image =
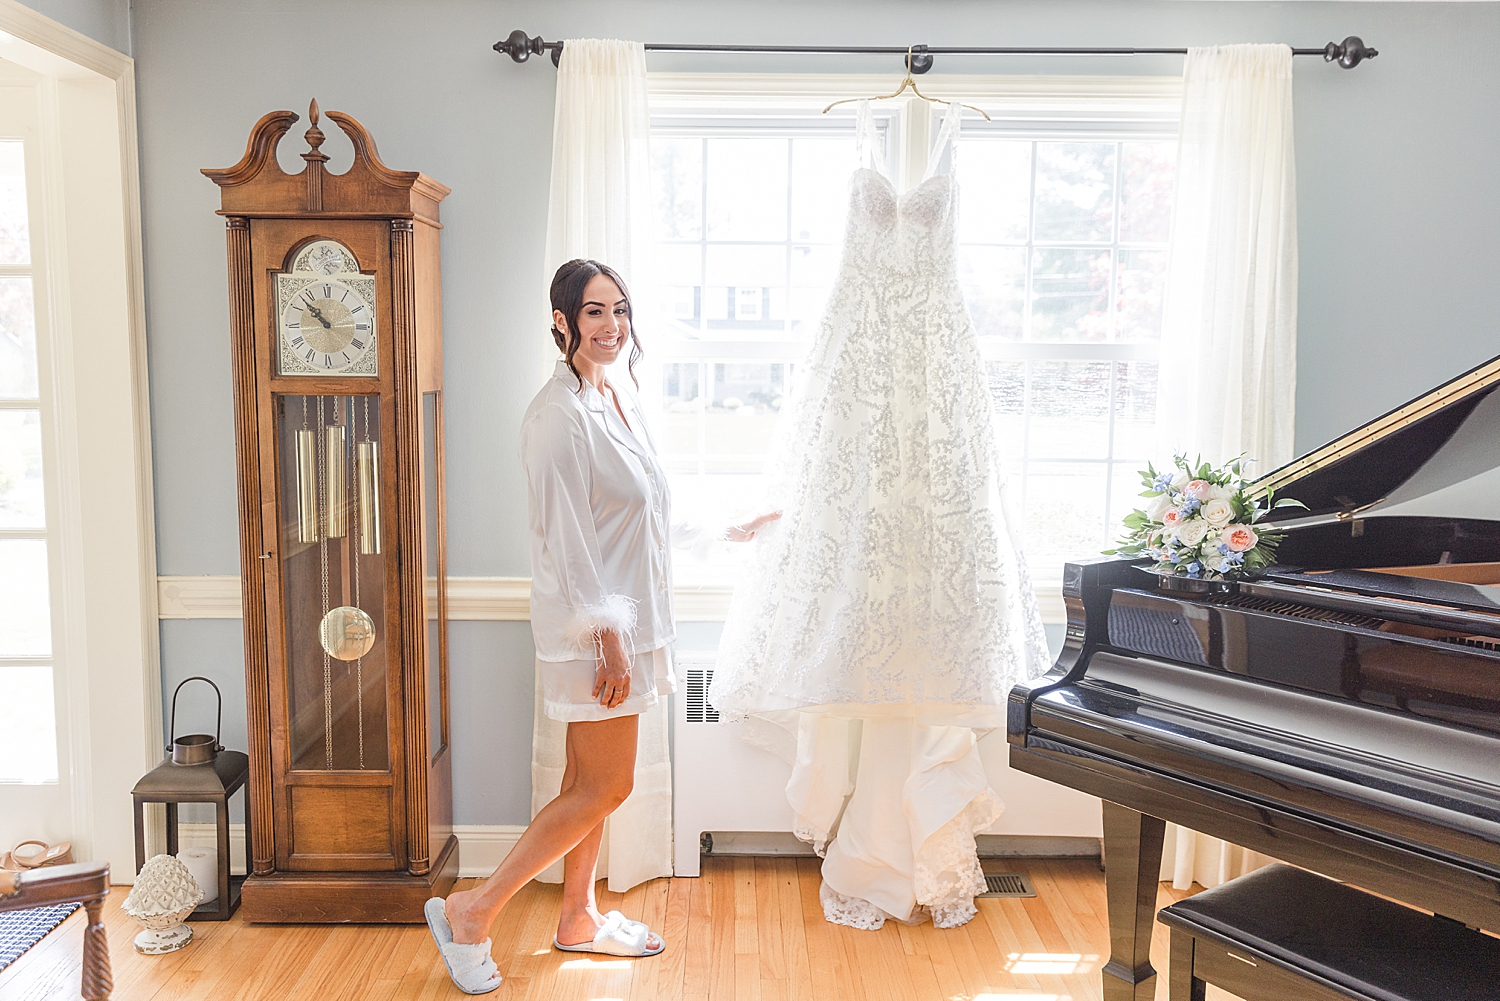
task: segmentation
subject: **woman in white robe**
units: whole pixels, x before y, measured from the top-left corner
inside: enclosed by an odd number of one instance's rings
[[[488,929],[514,893],[562,857],[565,871],[562,908],[554,945],[559,949],[623,956],[655,956],[664,946],[658,934],[616,912],[600,914],[594,899],[594,876],[605,820],[630,794],[634,778],[639,716],[675,687],[669,649],[675,638],[670,548],[710,537],[747,542],[775,513],[712,534],[673,520],[667,479],[635,400],[609,383],[605,371],[630,343],[629,367],[641,356],[624,283],[612,269],[595,261],[575,260],[562,265],[552,283],[553,337],[565,357],[522,417],[520,451],[528,482],[532,569],[531,617],[545,714],[567,725],[567,763],[559,795],[543,808],[496,871],[478,886],[428,901],[427,918],[455,983],[468,993],[485,993],[498,987],[501,979],[489,953]]]

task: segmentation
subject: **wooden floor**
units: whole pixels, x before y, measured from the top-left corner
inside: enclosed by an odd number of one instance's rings
[[[492,930],[494,957],[506,981],[491,997],[499,1001],[855,1001],[1057,1001],[1100,998],[1100,970],[1108,952],[1103,875],[1093,860],[1020,860],[986,866],[1030,874],[1039,894],[1035,899],[981,899],[977,918],[959,930],[889,923],[879,932],[858,931],[826,923],[818,900],[819,872],[817,859],[704,858],[702,878],[659,879],[622,895],[601,893],[601,909],[620,909],[663,933],[668,949],[650,960],[613,960],[552,951],[560,889],[533,883],[514,900]],[[114,889],[105,909],[117,1001],[284,1001],[455,999],[465,996],[452,987],[425,926],[271,926],[230,923],[194,923],[195,941],[183,951],[149,958],[132,951],[136,925],[119,908],[128,887]],[[79,998],[82,912],[77,913],[0,975],[2,1001],[50,1001]],[[1152,960],[1159,972],[1166,969],[1166,932],[1158,925]],[[1161,884],[1160,906],[1189,895]],[[1166,999],[1166,977],[1160,975],[1156,997]]]

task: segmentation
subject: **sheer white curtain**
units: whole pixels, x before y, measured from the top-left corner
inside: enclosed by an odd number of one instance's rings
[[[558,265],[575,258],[594,258],[615,268],[629,286],[641,285],[649,231],[649,109],[643,44],[616,40],[576,39],[565,42],[558,69],[544,279],[548,285]],[[607,822],[598,875],[608,877],[610,890],[620,893],[650,878],[672,875],[671,786],[666,700],[641,717],[634,792]],[[539,678],[534,717],[532,776],[532,816],[558,794],[564,769],[566,725],[548,718],[542,710]],[[561,881],[561,863],[539,877],[545,881]]]
[[[1291,50],[1283,45],[1238,45],[1191,49],[1186,59],[1177,188],[1159,374],[1158,435],[1163,455],[1180,450],[1218,464],[1244,453],[1258,472],[1269,471],[1292,458],[1296,362],[1297,254]],[[1192,882],[1211,887],[1266,864],[1266,857],[1175,825],[1168,825],[1161,877],[1184,889]]]

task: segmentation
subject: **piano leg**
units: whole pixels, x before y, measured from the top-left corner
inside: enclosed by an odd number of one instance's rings
[[[1165,828],[1165,822],[1104,800],[1103,805],[1104,850],[1111,956],[1103,971],[1103,994],[1105,1001],[1153,1001],[1156,972],[1149,962]]]

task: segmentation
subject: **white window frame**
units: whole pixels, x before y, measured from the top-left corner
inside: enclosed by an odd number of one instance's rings
[[[161,759],[163,745],[152,477],[134,70],[132,59],[15,1],[0,0],[0,57],[41,75],[37,88],[42,213],[28,222],[46,250],[33,264],[46,279],[37,285],[38,358],[43,424],[49,572],[52,603],[54,689],[58,719],[60,781],[68,782],[75,858],[109,862],[114,883],[132,883],[136,858],[128,792],[143,773]],[[158,851],[163,839],[157,823],[148,833],[148,849]]]
[[[1002,132],[1017,139],[1175,139],[1181,103],[1180,77],[1003,76],[931,73],[918,80],[923,92],[936,97],[958,99],[986,110],[993,122],[965,121],[965,130]],[[743,111],[748,117],[803,116],[836,100],[890,93],[894,76],[885,74],[776,74],[652,73],[648,79],[654,129],[661,119],[718,116]],[[921,179],[936,132],[939,106],[905,97],[875,104],[876,111],[890,116],[889,169],[902,191]],[[985,360],[1155,360],[1157,346],[1136,344],[1048,344],[1035,342],[1000,344],[984,340]],[[754,343],[693,342],[685,345],[653,346],[654,361],[665,362],[702,358],[780,361],[788,354],[789,342],[770,340]],[[729,580],[708,578],[678,582],[679,619],[715,621],[724,618],[733,586]],[[1065,623],[1059,567],[1052,573],[1033,572],[1046,623]]]

